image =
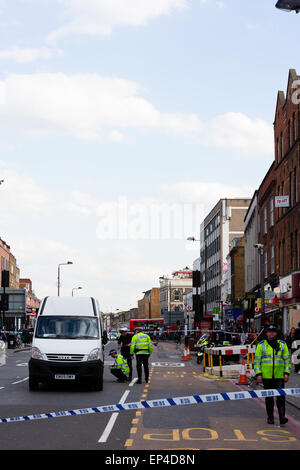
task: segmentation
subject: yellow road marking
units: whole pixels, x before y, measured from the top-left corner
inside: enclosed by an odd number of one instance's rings
[[[133,444],[133,439],[128,439],[127,441],[126,439],[125,446],[126,447],[131,447]]]

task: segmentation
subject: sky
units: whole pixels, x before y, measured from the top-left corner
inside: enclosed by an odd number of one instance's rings
[[[1,214],[0,237],[8,243],[17,259],[22,277],[31,277],[36,296],[57,295],[57,265],[72,260],[73,265],[61,267],[61,295],[71,295],[72,288],[81,287],[74,295],[97,297],[103,311],[125,310],[136,306],[144,291],[159,286],[159,277],[192,264],[199,252],[199,242],[186,242],[189,235],[199,239],[200,223],[221,197],[252,197],[273,160],[273,124],[278,90],[286,91],[289,68],[294,68],[300,74],[298,47],[300,16],[276,10],[273,0],[0,0],[0,178],[5,180],[0,187]]]

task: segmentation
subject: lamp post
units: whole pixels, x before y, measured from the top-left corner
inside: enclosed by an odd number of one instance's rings
[[[73,288],[72,291],[72,296],[74,296],[74,291],[76,290],[80,290],[84,288],[81,287],[76,287],[78,288]]]
[[[264,253],[264,245],[259,243],[254,245],[254,247],[258,249],[259,253],[260,263],[260,281],[261,299],[261,303],[262,323],[264,327],[265,325],[265,301],[264,280],[265,278],[264,273],[264,265],[263,261]]]
[[[64,265],[71,265],[74,263],[70,261],[66,262],[68,263],[60,263],[58,266],[58,296],[60,296],[60,267]]]
[[[205,240],[204,243],[204,265],[205,263],[204,270],[204,313],[206,316],[207,312],[207,244]],[[197,239],[194,238],[196,237],[188,237],[187,240],[190,241],[197,241],[201,242],[201,240]],[[201,245],[200,247],[200,256],[199,260],[200,272],[201,270]]]

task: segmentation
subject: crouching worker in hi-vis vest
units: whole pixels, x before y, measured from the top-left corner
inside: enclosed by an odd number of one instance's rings
[[[110,366],[111,373],[116,377],[118,382],[125,382],[130,379],[128,379],[127,375],[129,374],[130,370],[126,360],[121,354],[118,354],[117,350],[113,349],[112,349],[109,354],[111,356],[115,359],[115,362],[113,366]]]
[[[138,384],[142,384],[142,364],[144,368],[145,382],[148,383],[149,375],[149,358],[153,350],[153,347],[150,336],[141,332],[142,328],[137,327],[134,331],[135,331],[135,335],[133,337],[131,341],[130,349],[130,353],[133,357],[134,352],[136,354],[137,366]]]
[[[254,364],[255,375],[258,383],[263,383],[264,389],[280,389],[284,388],[284,384],[289,381],[289,375],[291,371],[291,363],[289,351],[287,345],[284,341],[277,339],[278,331],[276,327],[272,325],[267,327],[266,332],[267,339],[259,342],[256,349]],[[277,396],[276,400],[279,416],[280,424],[284,424],[288,422],[288,420],[285,416],[285,396]],[[265,400],[267,414],[268,418],[267,420],[268,424],[274,424],[274,418],[273,414],[274,406],[274,397],[266,397]]]

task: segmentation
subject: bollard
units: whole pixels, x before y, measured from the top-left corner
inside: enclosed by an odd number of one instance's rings
[[[221,349],[219,352],[219,359],[220,373],[220,377],[223,377],[222,366],[222,360]]]

